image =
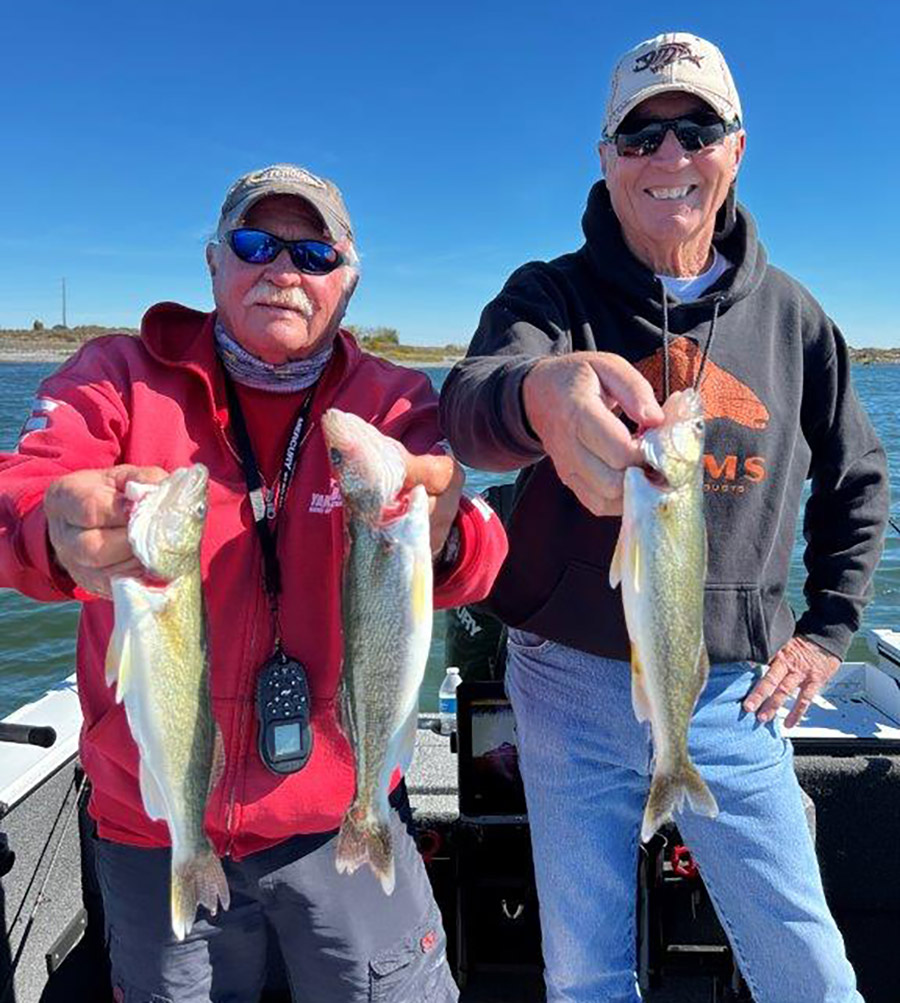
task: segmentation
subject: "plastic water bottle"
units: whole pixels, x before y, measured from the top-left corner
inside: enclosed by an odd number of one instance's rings
[[[446,671],[446,675],[439,689],[439,707],[440,733],[447,736],[456,730],[457,705],[456,690],[461,682],[460,669],[455,666],[449,666]]]

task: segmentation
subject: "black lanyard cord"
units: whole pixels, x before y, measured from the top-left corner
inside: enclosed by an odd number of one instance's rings
[[[277,598],[281,591],[281,578],[277,555],[277,516],[284,503],[297,466],[304,433],[311,410],[315,391],[318,381],[311,386],[300,408],[283,460],[277,497],[266,499],[265,485],[257,463],[234,383],[226,371],[225,380],[230,418],[246,481],[257,533],[263,554],[264,585],[276,623],[276,633],[280,639]]]

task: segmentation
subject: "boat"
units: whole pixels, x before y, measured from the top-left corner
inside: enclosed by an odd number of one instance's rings
[[[90,858],[85,784],[77,753],[81,716],[74,674],[0,722],[0,943],[0,1003],[111,1002],[102,927],[102,906]],[[845,937],[866,1003],[898,1003],[895,951],[900,939],[900,632],[880,629],[866,632],[871,661],[845,662],[799,725],[790,730],[798,776],[808,799],[828,899]],[[420,715],[415,758],[406,780],[413,825],[446,924],[450,962],[461,985],[463,1003],[536,1003],[543,999],[538,918],[525,815],[512,800],[496,812],[489,803],[473,810],[470,790],[471,732],[461,715],[457,742],[438,734],[435,715]],[[638,972],[645,998],[653,1003],[687,1003],[749,999],[712,910],[702,898],[702,880],[673,828],[645,849],[636,883],[639,911]],[[275,953],[262,1003],[286,1003],[290,997]],[[502,704],[502,684],[472,684],[468,706],[480,699]],[[508,752],[507,742],[492,751]]]

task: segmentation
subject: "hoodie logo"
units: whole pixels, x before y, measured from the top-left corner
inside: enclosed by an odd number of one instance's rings
[[[686,60],[700,68],[702,57],[693,53],[689,44],[682,42],[673,42],[665,44],[638,57],[632,71],[636,73],[649,69],[652,73],[659,73],[666,67],[674,62]]]
[[[761,430],[767,427],[770,415],[767,408],[751,388],[714,363],[711,359],[707,359],[700,390],[706,420],[725,418],[749,428]],[[669,342],[670,376],[672,390],[683,389],[694,384],[701,361],[701,352],[696,343],[685,337],[676,337]],[[663,380],[663,350],[659,349],[656,353],[636,363],[636,367],[654,387],[661,387]]]
[[[766,406],[752,389],[708,358],[705,366],[700,388],[705,420],[727,419],[756,432],[767,428],[770,416]],[[767,477],[765,456],[740,456],[736,454],[717,455],[707,452],[704,456],[705,481],[704,490],[711,493],[744,494],[748,486],[764,481]],[[673,391],[693,386],[700,366],[701,352],[696,343],[685,337],[676,337],[669,342],[670,384]],[[663,384],[663,349],[634,364],[654,388]]]

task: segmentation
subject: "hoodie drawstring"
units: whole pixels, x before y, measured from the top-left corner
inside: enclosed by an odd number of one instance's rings
[[[716,327],[719,312],[723,297],[717,296],[714,301],[713,314],[711,319],[709,331],[704,349],[702,353],[699,369],[694,384],[694,390],[699,392],[700,383],[710,351]]]
[[[663,403],[667,400],[670,394],[670,377],[669,348],[668,344],[669,336],[667,294],[665,287],[663,285],[662,290],[663,324],[663,361],[664,365],[663,378]]]
[[[667,292],[663,285],[662,290],[662,302],[663,324],[662,332],[663,344],[663,403],[670,397],[670,372],[669,341],[670,337],[668,315]],[[720,309],[724,296],[719,295],[714,298],[713,312],[705,345],[701,355],[700,366],[692,388],[699,392],[701,380],[710,351],[715,332]]]

